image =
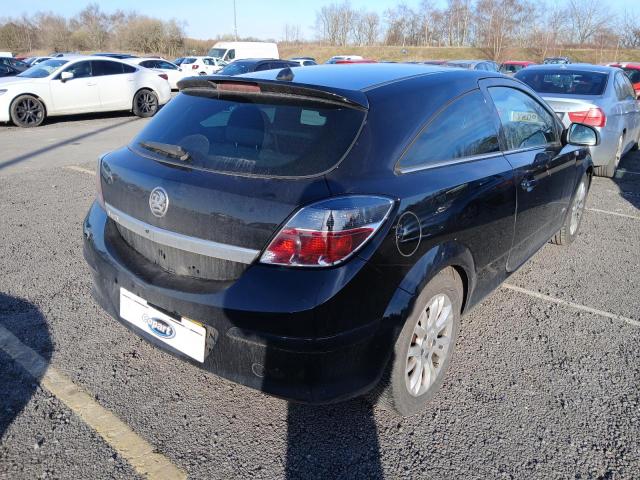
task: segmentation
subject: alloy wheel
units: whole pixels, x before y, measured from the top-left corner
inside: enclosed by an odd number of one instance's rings
[[[417,397],[425,393],[434,382],[440,373],[451,348],[454,320],[453,308],[450,298],[444,294],[438,294],[432,298],[420,316],[414,329],[406,360],[405,376],[406,388],[412,396]]]
[[[583,213],[584,209],[586,194],[586,186],[584,181],[582,181],[579,186],[577,191],[572,205],[571,210],[570,234],[573,235],[575,234],[579,226],[581,217]]]
[[[33,98],[24,98],[19,100],[15,108],[15,112],[16,118],[20,124],[27,125],[35,125],[41,122],[42,118],[44,115],[44,109],[41,103]]]
[[[157,108],[157,99],[153,93],[145,91],[138,94],[137,100],[137,104],[138,110],[142,113],[146,114],[154,112]]]

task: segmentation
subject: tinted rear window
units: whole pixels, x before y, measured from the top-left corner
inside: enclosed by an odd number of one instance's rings
[[[606,86],[608,74],[604,73],[566,70],[540,70],[524,69],[516,74],[516,78],[526,83],[538,93],[549,94],[597,95],[602,95]]]
[[[181,146],[192,158],[185,164],[214,171],[236,174],[291,177],[319,174],[335,166],[345,154],[356,137],[364,120],[365,112],[343,106],[289,99],[281,102],[258,103],[245,99],[224,100],[212,98],[206,94],[181,93],[164,107],[132,143],[133,148],[146,155],[156,156],[161,160],[174,161],[140,148],[139,142],[149,141]]]

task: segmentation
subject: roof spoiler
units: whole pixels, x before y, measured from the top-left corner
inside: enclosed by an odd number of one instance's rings
[[[221,76],[201,76],[184,78],[178,82],[178,87],[181,92],[197,91],[209,94],[215,94],[218,98],[238,96],[244,97],[273,98],[294,97],[311,101],[335,104],[363,110],[367,110],[369,105],[367,97],[363,92],[356,90],[345,90],[306,84],[294,83],[287,81],[272,80],[252,78]]]

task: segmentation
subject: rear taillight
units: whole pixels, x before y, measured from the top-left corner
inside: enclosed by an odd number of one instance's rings
[[[195,70],[199,68],[199,65],[195,64],[193,64],[192,67],[193,70]]]
[[[592,108],[586,111],[568,112],[569,118],[572,123],[580,123],[596,127],[604,127],[606,124],[606,117],[604,113],[601,109],[596,107],[597,108]]]
[[[295,214],[278,233],[261,256],[261,263],[294,266],[319,267],[336,265],[346,260],[361,248],[377,231],[387,218],[393,206],[393,200],[384,197],[355,195],[329,199],[304,207]]]
[[[162,73],[158,75],[160,78],[164,78],[163,79],[168,81],[168,75],[164,73]]]

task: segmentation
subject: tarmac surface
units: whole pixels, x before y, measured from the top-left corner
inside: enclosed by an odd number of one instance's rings
[[[34,350],[51,371],[61,374],[153,447],[154,451],[192,478],[570,478],[638,478],[640,471],[640,161],[637,151],[625,156],[616,179],[594,178],[579,237],[568,249],[548,244],[496,291],[464,318],[454,360],[441,391],[420,415],[404,419],[359,400],[319,407],[290,404],[214,376],[154,348],[102,312],[90,296],[91,276],[82,256],[82,221],[95,195],[95,161],[99,154],[127,143],[149,121],[123,114],[58,119],[34,130],[0,125],[0,479],[52,478],[138,478],[140,470],[94,426],[47,388],[45,373],[32,375],[2,345],[2,331]]]

